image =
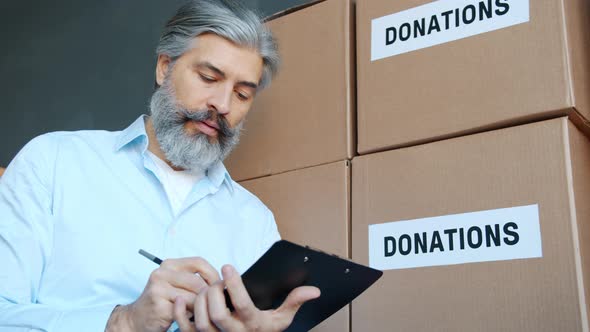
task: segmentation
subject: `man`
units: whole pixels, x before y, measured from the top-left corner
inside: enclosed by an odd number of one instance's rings
[[[0,178],[2,176],[5,170],[5,168],[1,167],[0,168]]]
[[[181,331],[280,331],[288,326],[300,305],[319,296],[319,289],[312,287],[301,287],[292,291],[279,310],[259,311],[252,303],[239,277],[279,237],[272,214],[261,202],[232,180],[221,163],[237,142],[240,129],[257,91],[266,86],[277,69],[278,57],[272,37],[254,14],[236,2],[228,0],[195,0],[182,7],[165,27],[157,50],[156,89],[150,103],[151,117],[142,116],[122,132],[88,131],[50,133],[36,138],[27,144],[12,161],[0,183],[0,331],[165,331],[178,325]],[[155,271],[154,264],[136,253],[140,248],[166,259]],[[223,292],[226,286],[236,310],[233,314],[226,308]]]

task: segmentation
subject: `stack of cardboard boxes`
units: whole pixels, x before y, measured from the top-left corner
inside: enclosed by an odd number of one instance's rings
[[[313,331],[589,331],[590,302],[590,146],[588,121],[590,114],[590,2],[583,0],[397,0],[363,0],[356,3],[356,21],[351,23],[351,3],[340,0],[326,0],[292,12],[269,22],[279,41],[285,69],[269,90],[262,93],[249,118],[243,143],[229,163],[230,172],[259,197],[273,210],[283,237],[299,243],[308,244],[383,270],[385,276],[350,305]],[[356,23],[356,97],[354,87],[353,24]],[[356,118],[352,113],[355,97],[358,101]],[[358,135],[357,151],[350,151]]]
[[[583,117],[590,116],[590,2],[582,0],[460,0],[429,1],[425,0],[370,0],[357,3],[358,129],[358,149],[361,156],[353,159],[352,222],[352,259],[384,269],[384,278],[352,305],[352,331],[588,331],[590,271],[590,143],[565,115],[584,128]]]
[[[354,27],[352,3],[348,0],[327,0],[313,3],[277,14],[267,22],[278,41],[282,62],[281,71],[270,87],[258,95],[246,122],[240,145],[225,162],[233,178],[259,197],[273,212],[283,238],[320,249],[344,257],[350,257],[350,163],[356,151],[355,139],[354,88],[355,83],[354,58]],[[350,310],[347,306],[316,327],[313,331],[349,331]]]

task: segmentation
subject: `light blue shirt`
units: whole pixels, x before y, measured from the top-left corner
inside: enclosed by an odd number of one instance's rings
[[[8,167],[0,183],[0,331],[103,331],[114,305],[131,303],[137,299],[157,265],[137,253],[141,248],[163,259],[193,256],[204,257],[219,271],[223,264],[233,264],[241,274],[262,255],[279,237],[273,215],[257,198],[231,179],[221,162],[208,170],[207,175],[193,187],[179,214],[175,217],[159,179],[152,159],[147,156],[148,139],[143,116],[122,132],[93,131],[61,132],[45,134],[34,139],[23,148]]]

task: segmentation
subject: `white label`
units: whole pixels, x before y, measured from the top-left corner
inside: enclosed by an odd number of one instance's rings
[[[515,25],[529,21],[529,0],[440,0],[407,10],[378,18],[372,20],[371,45],[371,61],[372,61],[436,45]]]
[[[371,267],[382,270],[448,265],[468,263],[542,257],[542,248],[538,204],[525,206],[499,209],[386,223],[369,225],[369,263]]]

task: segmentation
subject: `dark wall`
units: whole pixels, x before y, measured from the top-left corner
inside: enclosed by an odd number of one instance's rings
[[[155,60],[155,50],[161,27],[184,0],[84,0],[57,0],[51,1],[32,0],[28,1],[0,1],[0,114],[0,166],[6,166],[27,141],[36,136],[49,131],[89,129],[119,130],[124,128],[142,113],[146,113],[148,100],[152,92]],[[297,0],[250,0],[245,3],[267,15],[307,1]]]

